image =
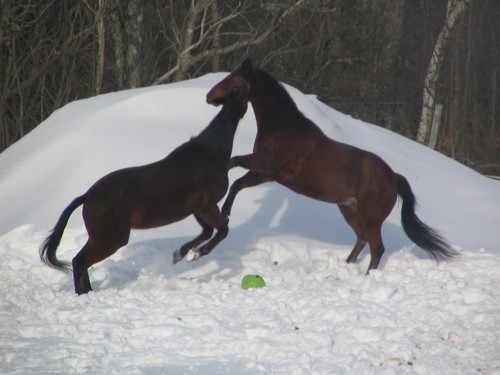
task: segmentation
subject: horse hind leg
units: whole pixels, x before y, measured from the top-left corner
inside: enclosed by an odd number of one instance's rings
[[[77,255],[73,258],[72,263],[75,292],[77,295],[85,294],[92,290],[89,276],[88,269],[91,264],[89,257],[89,255],[92,251],[89,246],[89,242],[87,242]]]
[[[339,203],[339,208],[347,222],[356,234],[357,238],[355,245],[346,260],[347,263],[355,263],[357,260],[359,255],[362,251],[365,246],[367,241],[363,238],[363,223],[362,219],[359,215],[357,205],[357,201],[354,197],[348,199],[343,202]]]
[[[355,198],[351,198],[339,204],[339,208],[348,223],[357,235],[357,241],[352,251],[346,260],[347,263],[352,263],[356,262],[359,255],[368,241],[370,249],[370,262],[366,274],[367,274],[373,269],[377,269],[383,254],[385,250],[382,242],[381,231],[381,224],[376,220],[368,221],[364,219],[367,215],[363,215],[360,211],[359,204]]]
[[[373,226],[369,238],[370,253],[371,257],[370,263],[366,273],[367,275],[371,270],[379,268],[378,267],[381,259],[384,253],[385,249],[382,241],[381,232],[381,225],[379,224]]]
[[[88,270],[91,266],[107,258],[113,254],[119,249],[128,243],[130,228],[126,230],[120,231],[119,230],[106,232],[108,237],[103,237],[98,240],[94,238],[90,238],[80,251],[72,260],[74,284],[76,294],[80,295],[85,294],[92,290]],[[113,233],[112,237],[109,237],[110,233]]]
[[[356,263],[359,255],[365,246],[367,242],[359,237],[357,237],[357,240],[355,245],[349,256],[347,257],[346,262],[349,263]]]

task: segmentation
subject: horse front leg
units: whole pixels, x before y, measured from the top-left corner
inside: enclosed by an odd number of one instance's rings
[[[198,248],[192,248],[186,255],[186,260],[191,261],[197,260],[202,256],[209,254],[215,246],[221,242],[227,235],[228,231],[227,221],[220,212],[216,202],[205,207],[197,212],[197,216],[205,222],[209,227],[217,229],[217,233],[205,244]]]
[[[206,223],[205,220],[198,215],[193,215],[202,228],[202,233],[192,240],[185,243],[181,248],[174,252],[173,257],[173,264],[177,263],[184,258],[189,251],[208,239],[212,236],[213,232],[213,227]]]
[[[237,195],[242,189],[258,185],[263,183],[268,182],[273,180],[273,178],[254,172],[250,171],[240,178],[235,181],[230,187],[229,192],[225,201],[222,207],[221,212],[228,223],[234,201]]]
[[[202,256],[208,255],[221,241],[225,239],[228,233],[228,227],[225,223],[222,227],[218,228],[218,229],[215,235],[205,244],[199,248],[198,248],[196,252],[199,256],[194,256],[193,260],[195,260]]]
[[[263,154],[254,153],[245,155],[235,156],[231,158],[228,165],[228,169],[231,169],[235,167],[241,167],[249,170],[250,171],[269,178],[273,180],[276,175],[276,169],[270,162],[268,157]]]

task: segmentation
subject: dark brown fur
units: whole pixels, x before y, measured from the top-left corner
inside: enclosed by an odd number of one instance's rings
[[[200,235],[185,244],[174,253],[174,263],[178,262],[192,249],[211,238],[207,243],[193,253],[194,258],[208,254],[227,234],[227,221],[220,213],[217,203],[225,194],[228,188],[227,167],[231,155],[233,139],[238,122],[246,112],[247,104],[243,91],[239,90],[231,96],[217,116],[212,121],[198,136],[180,146],[163,159],[152,164],[115,171],[98,180],[85,194],[77,198],[64,210],[52,232],[40,249],[41,259],[49,265],[60,270],[69,269],[69,265],[57,260],[56,251],[70,215],[79,205],[83,204],[83,217],[88,234],[88,241],[72,261],[75,290],[77,294],[87,293],[91,288],[88,272],[88,268],[110,256],[129,242],[130,229],[145,229],[167,225],[180,220],[192,214],[203,229]],[[218,231],[211,239],[214,228]]]
[[[324,202],[337,203],[345,219],[357,235],[357,241],[347,261],[355,262],[367,241],[370,246],[371,259],[368,270],[377,269],[384,250],[381,234],[382,224],[393,208],[399,194],[403,199],[403,227],[410,238],[437,258],[453,255],[453,251],[439,235],[420,221],[414,213],[415,199],[405,178],[397,174],[377,155],[329,138],[310,120],[301,113],[285,89],[267,73],[254,67],[247,59],[242,65],[210,90],[207,96],[207,102],[216,105],[224,102],[227,93],[239,87],[247,87],[257,122],[257,132],[253,154],[232,157],[230,167],[239,166],[250,170],[247,174],[235,181],[223,206],[222,213],[229,217],[235,197],[241,189],[274,180],[296,192]]]

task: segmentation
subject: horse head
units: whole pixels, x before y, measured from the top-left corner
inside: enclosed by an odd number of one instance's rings
[[[221,104],[224,104],[229,95],[235,95],[235,94],[241,98],[246,98],[247,102],[249,99],[254,78],[254,69],[251,61],[248,57],[242,64],[221,81],[214,86],[207,94],[207,103],[213,105],[217,106]]]

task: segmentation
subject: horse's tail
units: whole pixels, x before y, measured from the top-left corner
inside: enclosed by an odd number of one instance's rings
[[[84,203],[85,199],[85,194],[74,199],[63,211],[51,233],[43,243],[39,251],[41,260],[46,264],[51,267],[64,272],[68,272],[70,269],[69,263],[59,261],[56,256],[56,250],[59,244],[70,216],[75,209]]]
[[[408,237],[418,246],[428,252],[437,260],[452,257],[458,255],[440,234],[420,220],[417,216],[415,212],[416,199],[408,182],[404,176],[397,174],[397,194],[401,197],[402,201],[401,219],[403,228]]]

